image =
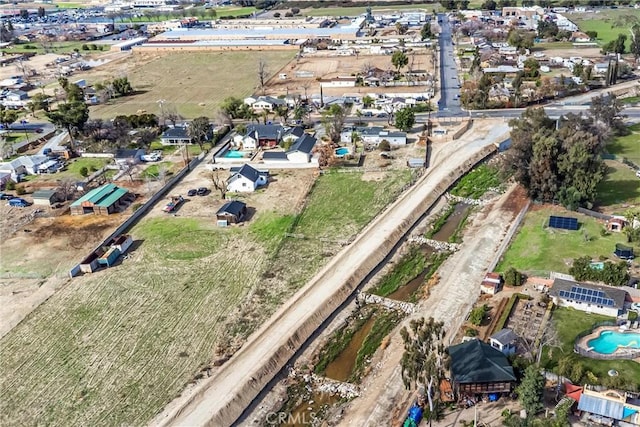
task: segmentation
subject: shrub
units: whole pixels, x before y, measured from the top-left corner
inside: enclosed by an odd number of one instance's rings
[[[89,175],[89,171],[87,167],[85,166],[84,166],[80,168],[79,172],[82,177],[87,177]]]
[[[82,44],[81,49],[81,50],[85,51],[89,50],[89,48],[87,44]]]
[[[504,273],[504,281],[507,286],[521,286],[524,282],[524,278],[523,274],[518,271],[515,268],[511,267]]]
[[[291,9],[292,14],[294,15],[298,15],[300,13],[300,9],[296,7],[295,7]]]
[[[470,314],[469,318],[469,322],[474,325],[477,326],[481,325],[482,321],[483,321],[485,316],[489,310],[489,307],[485,304],[481,305],[483,306],[479,306],[473,309]]]
[[[293,13],[289,11],[285,13],[285,17],[291,18],[292,16],[293,18]]]
[[[15,184],[13,181],[8,181],[5,186],[6,190],[12,191],[15,190],[16,185]]]
[[[391,149],[390,143],[386,140],[383,140],[379,143],[378,148],[379,150],[384,151],[390,151]]]
[[[276,12],[275,14],[274,12],[274,17],[276,18],[280,18],[281,16],[282,15],[278,12]]]
[[[25,188],[22,186],[16,188],[16,194],[19,195],[24,195],[26,192]]]
[[[478,331],[476,329],[472,328],[467,328],[465,331],[465,336],[471,337],[475,337],[478,335]]]

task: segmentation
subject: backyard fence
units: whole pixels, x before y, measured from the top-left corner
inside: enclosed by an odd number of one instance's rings
[[[604,214],[584,208],[580,207],[578,209],[577,207],[577,212],[597,219],[606,221],[614,217]]]

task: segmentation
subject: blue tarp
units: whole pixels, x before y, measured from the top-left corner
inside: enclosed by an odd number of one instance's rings
[[[629,417],[639,411],[636,410],[631,408],[624,407],[623,409],[623,413],[622,418],[624,419]]]
[[[422,421],[423,412],[421,408],[417,406],[412,406],[409,411],[409,418],[413,420],[416,424],[420,424],[421,419]]]
[[[497,393],[492,393],[488,395],[488,397],[490,402],[494,402],[498,400],[499,396]]]

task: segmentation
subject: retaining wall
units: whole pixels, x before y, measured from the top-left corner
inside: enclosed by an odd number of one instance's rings
[[[338,309],[370,272],[383,263],[396,245],[411,229],[423,215],[459,177],[497,149],[492,143],[479,151],[455,170],[446,175],[432,190],[422,186],[429,175],[423,176],[414,187],[403,195],[365,228],[355,241],[339,253],[303,288],[292,297],[289,302],[278,310],[216,374],[202,382],[194,392],[180,404],[167,409],[152,422],[156,425],[169,426],[195,425],[224,426],[233,424],[262,390],[284,366],[295,353],[334,311]],[[383,222],[395,215],[402,219],[395,223],[395,227],[384,234],[376,233],[377,229],[388,225]],[[366,244],[375,249],[364,256],[357,246]],[[256,363],[256,354],[262,354],[266,360],[262,363]],[[421,196],[420,202],[416,203],[416,193]],[[331,286],[335,287],[332,293],[328,294]],[[340,280],[340,286],[334,286]],[[242,375],[241,379],[234,376]]]

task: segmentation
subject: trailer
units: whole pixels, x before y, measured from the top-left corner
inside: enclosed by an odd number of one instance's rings
[[[179,196],[172,196],[169,201],[163,208],[162,210],[167,213],[171,213],[175,211],[178,207],[184,200],[182,196],[178,195]]]

